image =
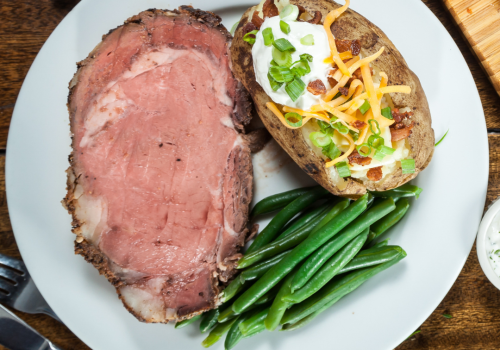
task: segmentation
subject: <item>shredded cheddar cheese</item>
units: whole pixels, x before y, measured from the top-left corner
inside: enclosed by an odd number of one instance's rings
[[[349,144],[350,144],[349,149],[349,150],[342,155],[335,159],[329,162],[327,162],[325,166],[328,168],[344,160],[354,151],[355,147],[355,146],[354,142],[352,138],[349,134],[344,134],[346,135],[339,134],[341,135],[348,140]]]
[[[273,102],[267,102],[266,104],[267,108],[271,110],[279,119],[282,123],[285,126],[292,129],[297,129],[306,124],[311,118],[312,117],[309,117],[303,118],[301,126],[292,126],[288,124],[285,118],[282,113],[278,108]]]
[[[330,48],[331,54],[333,60],[337,65],[342,74],[349,76],[353,75],[348,70],[346,66],[340,57],[335,43],[335,39],[331,31],[331,26],[335,20],[344,12],[346,11],[350,3],[350,0],[346,0],[346,4],[341,7],[328,13],[324,21],[324,28],[326,32]]]
[[[345,52],[339,53],[339,56],[341,60],[349,59],[353,57],[351,51],[347,51]],[[332,57],[327,57],[329,58],[324,59],[324,63],[328,64],[332,64],[336,63],[334,62]]]
[[[342,112],[326,103],[326,102],[320,100],[320,103],[323,108],[323,109],[332,114],[336,117],[348,123],[351,123],[356,121],[357,119],[352,116]]]
[[[382,47],[379,51],[371,56],[366,57],[354,63],[353,65],[349,67],[349,71],[351,74],[355,72],[361,65],[370,63],[371,62],[377,59],[383,53],[384,49],[384,47]],[[343,73],[339,71],[338,71],[334,74],[333,78],[338,81],[341,77]]]

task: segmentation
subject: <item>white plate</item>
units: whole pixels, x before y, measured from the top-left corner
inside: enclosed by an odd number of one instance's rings
[[[302,349],[306,347],[348,349],[392,349],[406,339],[434,310],[455,281],[469,254],[483,209],[488,179],[488,145],[483,111],[474,82],[462,55],[445,29],[429,10],[419,0],[354,0],[352,7],[382,28],[400,50],[411,68],[419,76],[429,101],[437,139],[449,128],[450,132],[444,142],[437,148],[431,165],[415,181],[424,191],[407,216],[392,233],[391,244],[401,244],[409,256],[401,263],[369,281],[316,320],[314,324],[292,333],[266,333],[242,342],[238,349]],[[37,285],[50,305],[70,329],[93,349],[200,349],[201,336],[193,326],[176,331],[171,325],[141,324],[123,308],[112,286],[79,256],[74,256],[70,217],[59,203],[64,195],[70,141],[66,103],[68,83],[75,71],[75,62],[84,58],[109,30],[121,24],[126,18],[148,8],[174,8],[181,4],[177,1],[143,0],[85,0],[78,4],[57,28],[44,45],[31,68],[18,98],[8,140],[6,173],[8,201],[12,224],[21,253]],[[277,167],[280,157],[269,153],[260,155],[256,163],[256,199],[304,184],[310,181],[292,162],[281,168]],[[228,29],[237,21],[244,9],[259,1],[244,0],[239,2],[190,0],[194,6],[220,13]],[[215,348],[222,349],[222,341]]]

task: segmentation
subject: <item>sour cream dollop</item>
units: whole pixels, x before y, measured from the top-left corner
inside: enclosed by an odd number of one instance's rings
[[[486,253],[490,264],[494,270],[498,277],[500,275],[500,213],[496,214],[487,232],[485,241]]]
[[[265,46],[262,31],[267,28],[272,28],[273,35],[275,40],[282,38],[286,39],[294,46],[296,50],[292,55],[293,62],[298,61],[301,55],[307,53],[313,57],[313,61],[309,63],[311,72],[301,78],[307,88],[308,83],[315,80],[320,79],[328,90],[331,88],[327,79],[327,73],[332,68],[331,64],[323,63],[324,59],[329,57],[330,53],[328,41],[326,33],[322,25],[318,25],[305,22],[287,21],[290,26],[290,34],[283,33],[280,28],[280,16],[274,16],[276,17],[266,18],[256,36],[256,40],[252,48],[252,53],[255,73],[257,82],[261,85],[268,96],[276,103],[305,110],[309,110],[314,105],[319,103],[320,95],[312,95],[307,89],[294,103],[285,90],[285,83],[276,91],[272,91],[267,74],[271,65],[273,45]],[[301,44],[300,39],[309,34],[313,34],[315,44],[310,46]]]

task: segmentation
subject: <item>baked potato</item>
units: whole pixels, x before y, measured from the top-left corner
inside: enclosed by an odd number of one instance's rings
[[[336,3],[328,0],[267,0],[245,11],[236,29],[230,50],[233,72],[251,94],[257,111],[266,128],[281,146],[303,170],[334,195],[356,198],[368,191],[385,191],[399,186],[411,180],[428,165],[433,155],[435,140],[428,103],[418,77],[412,72],[396,47],[380,29],[358,13]],[[283,38],[294,48],[282,51]],[[291,85],[302,87],[301,95],[297,98],[297,93]],[[295,76],[293,85],[286,76],[290,71]],[[303,73],[326,74],[320,79]],[[290,20],[290,13],[299,11],[296,19]],[[316,55],[302,55],[312,50]],[[324,58],[325,45],[329,56]],[[331,68],[325,72],[325,63]],[[330,28],[332,36],[325,29]],[[290,54],[295,62],[290,62]]]

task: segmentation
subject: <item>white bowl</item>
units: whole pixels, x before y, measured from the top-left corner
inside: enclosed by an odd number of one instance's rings
[[[482,269],[486,276],[493,285],[498,289],[500,289],[500,278],[491,265],[488,256],[486,248],[486,242],[487,238],[488,230],[493,221],[495,217],[500,211],[500,200],[496,200],[488,209],[481,222],[479,227],[476,244],[477,250],[478,259]]]

